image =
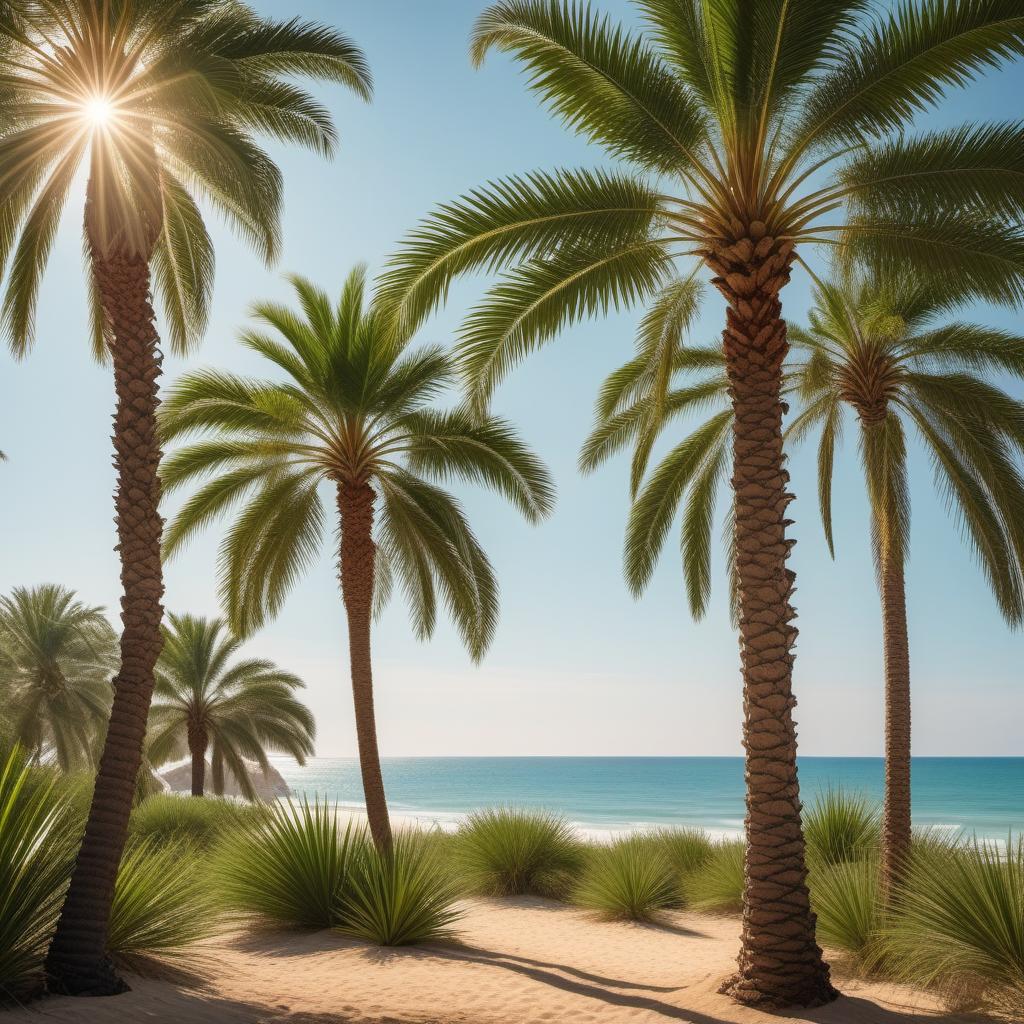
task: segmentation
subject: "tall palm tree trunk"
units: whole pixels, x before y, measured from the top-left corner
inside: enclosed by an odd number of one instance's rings
[[[371,629],[376,547],[372,537],[375,495],[371,487],[366,482],[354,484],[339,483],[337,497],[341,528],[340,573],[341,587],[348,623],[351,676],[360,768],[370,830],[375,846],[382,851],[391,849],[392,836],[384,788],[377,741],[372,678]]]
[[[881,854],[881,879],[883,896],[886,900],[902,878],[911,848],[911,713],[909,649],[903,560],[891,545],[886,545],[880,557],[880,587],[883,621],[885,684],[885,774]]]
[[[121,668],[113,683],[114,693],[110,719],[82,844],[45,966],[50,989],[73,994],[110,995],[128,989],[108,960],[105,949],[112,898],[134,796],[154,681],[154,667],[162,647],[161,625],[163,586],[160,551],[162,522],[158,509],[160,491],[158,468],[161,453],[156,429],[157,389],[160,367],[147,260],[143,256],[103,255],[93,251],[92,259],[102,305],[109,320],[113,339],[111,345],[117,401],[113,435],[117,481],[115,512],[121,562],[122,602]]]
[[[793,541],[786,538],[788,494],[782,442],[782,365],[788,346],[778,293],[788,279],[793,247],[764,236],[763,224],[753,223],[749,236],[704,254],[729,305],[723,342],[735,420],[733,449],[736,567],[738,577],[740,646],[743,677],[747,844],[746,848],[742,943],[737,972],[721,989],[741,1002],[770,1008],[820,1005],[836,997],[815,936],[815,918],[810,908],[801,822],[791,679],[796,628],[792,624],[795,612],[790,602],[796,575],[785,566]]]
[[[204,796],[205,782],[205,758],[208,741],[207,730],[200,724],[189,723],[188,732],[188,743],[191,760],[191,796],[200,797]]]

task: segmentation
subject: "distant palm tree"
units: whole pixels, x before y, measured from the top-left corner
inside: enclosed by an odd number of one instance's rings
[[[742,941],[738,972],[723,988],[741,1002],[769,1006],[818,1004],[835,996],[817,944],[807,888],[792,708],[793,573],[787,566],[787,474],[783,463],[781,377],[787,345],[781,295],[806,247],[859,248],[892,268],[910,264],[999,300],[1024,301],[1022,126],[1018,123],[947,128],[923,135],[908,131],[915,116],[989,68],[1024,52],[1024,8],[1019,0],[913,0],[889,7],[865,0],[639,0],[644,31],[629,33],[579,0],[502,0],[480,14],[470,46],[477,65],[495,48],[520,62],[528,85],[564,123],[627,164],[626,169],[537,172],[492,183],[440,208],[410,235],[385,278],[386,296],[406,330],[420,323],[446,296],[454,276],[479,270],[506,272],[465,321],[459,346],[468,387],[480,406],[512,365],[586,315],[649,299],[673,278],[707,270],[728,305],[722,343],[735,418],[730,478],[736,483],[735,531],[747,782],[747,844]]]
[[[371,86],[363,55],[349,40],[332,30],[297,19],[277,21],[259,17],[245,3],[208,0],[23,0],[0,5],[0,265],[8,267],[2,318],[13,352],[22,357],[31,347],[39,288],[66,201],[83,165],[87,163],[84,240],[95,353],[112,361],[117,404],[113,432],[117,478],[115,506],[123,592],[120,672],[85,835],[46,965],[50,985],[68,993],[110,993],[125,989],[104,954],[107,921],[142,751],[155,664],[161,648],[162,593],[158,467],[161,452],[155,426],[161,360],[151,301],[151,274],[162,303],[171,349],[184,353],[204,329],[213,279],[214,252],[197,199],[211,204],[268,261],[277,252],[282,175],[254,138],[255,132],[329,153],[336,142],[329,112],[287,77],[300,75],[341,82],[366,97]]]
[[[807,330],[790,325],[789,336],[799,357],[786,367],[784,394],[799,405],[786,434],[795,443],[818,430],[818,498],[829,550],[833,552],[832,507],[833,464],[847,412],[856,416],[865,486],[871,507],[872,543],[881,598],[885,671],[885,789],[882,840],[882,884],[886,893],[901,879],[911,845],[911,745],[909,653],[904,572],[909,540],[909,502],[906,479],[906,433],[910,427],[935,466],[935,483],[944,504],[955,510],[1006,620],[1015,625],[1024,620],[1024,483],[1017,462],[1024,449],[1024,406],[990,381],[992,373],[1024,377],[1024,337],[949,318],[956,301],[943,288],[906,277],[886,278],[860,273],[817,284]],[[717,492],[727,484],[728,439],[732,416],[719,353],[683,345],[686,322],[672,336],[671,372],[690,378],[681,386],[661,390],[648,339],[642,331],[636,357],[607,379],[598,404],[598,422],[581,455],[581,467],[589,470],[632,443],[634,481],[644,476],[652,442],[675,418],[710,405],[719,410],[670,451],[638,489],[630,515],[625,548],[626,579],[635,594],[644,590],[679,508],[683,508],[680,544],[691,611],[702,616],[710,591],[711,538]]]
[[[35,758],[51,755],[63,771],[93,767],[97,738],[104,734],[112,697],[111,681],[116,670],[117,638],[101,607],[83,605],[71,590],[51,583],[31,588],[19,587],[0,599],[0,700],[10,736]]]
[[[190,373],[174,384],[161,411],[161,431],[169,441],[197,431],[208,436],[168,455],[161,473],[168,491],[211,477],[189,498],[167,531],[166,550],[173,553],[197,531],[241,500],[246,500],[222,546],[220,584],[223,603],[234,629],[245,636],[279,610],[289,589],[319,553],[325,522],[323,483],[329,484],[340,533],[339,574],[348,625],[350,663],[360,764],[369,824],[376,845],[389,848],[391,833],[379,759],[372,684],[371,615],[374,603],[386,600],[395,575],[401,583],[419,637],[429,637],[435,626],[438,588],[473,659],[482,657],[494,634],[499,606],[493,570],[454,497],[427,479],[466,478],[502,492],[532,522],[549,512],[554,494],[547,471],[504,420],[428,407],[454,380],[451,355],[436,346],[409,350],[409,335],[398,335],[377,303],[364,301],[364,270],[350,273],[338,304],[304,278],[291,278],[302,312],[269,302],[257,302],[252,314],[281,338],[256,330],[244,330],[240,340],[286,374],[286,382],[256,381],[213,370]]]
[[[206,755],[211,751],[215,794],[223,795],[225,765],[235,778],[244,796],[251,800],[257,798],[244,759],[257,762],[264,771],[269,769],[267,750],[291,754],[301,765],[314,748],[315,724],[310,711],[293,693],[305,686],[301,679],[266,660],[249,658],[231,662],[242,645],[222,620],[169,614],[163,650],[156,669],[156,683],[147,740],[148,758],[157,766],[188,752],[191,758],[192,796],[204,796]]]

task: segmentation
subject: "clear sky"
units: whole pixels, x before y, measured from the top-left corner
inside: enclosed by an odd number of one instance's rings
[[[414,641],[400,600],[388,609],[374,636],[379,730],[383,754],[739,754],[741,710],[737,644],[728,622],[721,551],[716,553],[716,593],[707,619],[695,625],[687,611],[674,539],[644,599],[633,601],[621,580],[621,548],[627,505],[625,461],[583,480],[574,466],[600,380],[630,354],[638,310],[577,326],[517,370],[497,393],[496,409],[515,420],[555,474],[560,495],[554,517],[540,527],[527,526],[495,496],[466,487],[458,489],[500,576],[503,609],[497,640],[481,667],[473,667],[446,623],[428,645]],[[302,151],[274,149],[286,178],[283,257],[269,270],[215,221],[218,262],[213,312],[205,343],[189,362],[257,373],[264,369],[234,341],[251,299],[288,296],[281,272],[299,271],[334,291],[354,262],[367,261],[375,272],[406,230],[434,205],[492,178],[539,168],[602,164],[602,152],[565,132],[524,88],[519,70],[501,56],[474,72],[467,58],[467,33],[484,0],[260,0],[265,12],[318,18],[344,29],[366,50],[376,81],[376,98],[368,107],[337,86],[318,90],[336,116],[343,144],[333,163]],[[11,460],[2,466],[0,589],[48,581],[63,582],[116,616],[119,587],[112,520],[111,378],[88,358],[80,252],[81,190],[61,229],[40,302],[37,348],[26,362],[0,355],[0,446]],[[912,456],[913,533],[908,589],[917,754],[1024,754],[1023,636],[1008,630],[933,486],[927,458],[917,449]],[[880,621],[857,453],[848,432],[835,487],[837,561],[830,561],[818,520],[810,450],[792,461],[800,636],[794,681],[802,753],[878,756],[883,741]],[[316,569],[299,584],[280,618],[251,640],[248,648],[304,676],[318,723],[320,755],[355,754],[344,620],[330,543]],[[217,614],[213,565],[221,530],[215,528],[167,568],[167,608]],[[1018,64],[953,97],[929,123],[1019,117],[1024,68]],[[423,340],[447,342],[482,281],[455,287],[448,308],[424,328]],[[799,275],[785,293],[786,316],[802,321],[809,289]],[[703,314],[700,341],[719,337],[722,307],[712,300]],[[976,318],[1020,330],[1020,315],[979,308]],[[635,19],[626,0],[600,0],[597,7]],[[165,384],[182,372],[183,361],[167,357]]]

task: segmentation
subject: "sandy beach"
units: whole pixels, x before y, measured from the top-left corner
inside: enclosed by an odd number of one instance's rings
[[[290,1021],[305,1024],[524,1024],[552,1022],[579,1024],[655,1024],[662,1021],[696,1024],[775,1024],[795,1020],[835,1024],[923,1024],[928,1021],[965,1022],[973,1018],[946,1014],[932,997],[919,991],[837,976],[845,995],[833,1005],[795,1015],[768,1014],[742,1008],[716,993],[717,984],[729,971],[738,947],[739,920],[684,913],[667,914],[658,926],[599,921],[579,909],[535,898],[467,901],[457,942],[402,949],[375,948],[326,931],[312,933],[252,931],[227,935],[205,945],[202,959],[172,981],[131,977],[132,993],[103,1000],[53,998],[2,1015],[8,1024],[48,1021],[88,1024],[156,1024]]]

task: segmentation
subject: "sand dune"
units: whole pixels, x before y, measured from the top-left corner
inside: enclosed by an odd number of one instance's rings
[[[942,1014],[928,994],[839,977],[846,996],[828,1007],[795,1015],[770,1015],[738,1007],[714,991],[729,970],[737,949],[738,921],[681,913],[667,916],[662,926],[598,922],[581,910],[541,900],[525,899],[468,902],[457,943],[393,950],[367,946],[330,933],[251,932],[224,936],[204,947],[205,960],[192,966],[192,974],[172,981],[132,978],[132,993],[104,1000],[50,999],[0,1017],[4,1024],[50,1021],[86,1024],[220,1024],[288,1021],[302,1024],[524,1024],[543,1022],[582,1024],[783,1024],[788,1021],[813,1021],[822,1024],[915,1024],[964,1022],[970,1018]]]

